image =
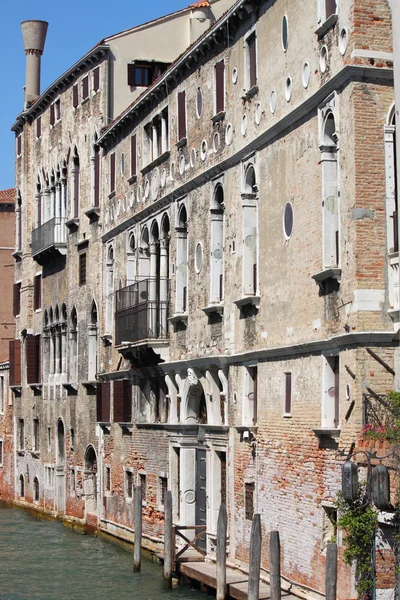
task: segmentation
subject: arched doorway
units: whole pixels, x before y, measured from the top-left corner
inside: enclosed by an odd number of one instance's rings
[[[62,419],[59,419],[57,425],[57,440],[56,473],[56,494],[55,503],[57,512],[63,514],[65,511],[66,496],[65,465],[65,431]]]
[[[84,487],[85,500],[86,514],[97,514],[97,455],[92,445],[89,445],[86,450],[85,455]]]

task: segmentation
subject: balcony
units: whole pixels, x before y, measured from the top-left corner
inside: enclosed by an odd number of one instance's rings
[[[115,331],[117,346],[145,345],[163,347],[168,337],[169,280],[160,278],[149,278],[132,284],[117,291],[116,296]]]
[[[65,225],[66,219],[61,217],[54,217],[39,227],[33,230],[31,242],[32,256],[36,262],[42,265],[50,259],[58,255],[66,255],[66,229]]]

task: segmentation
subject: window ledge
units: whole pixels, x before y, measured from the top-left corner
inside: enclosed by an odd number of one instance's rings
[[[335,25],[338,19],[338,15],[337,14],[333,14],[323,23],[315,30],[315,32],[319,39],[324,36],[327,31]]]
[[[341,429],[339,428],[314,428],[316,429],[312,429],[313,433],[318,437],[331,437],[335,438],[336,437],[340,437]]]
[[[10,385],[9,387],[14,393],[16,395],[20,396],[22,392],[22,385]]]
[[[79,227],[79,218],[75,217],[70,219],[65,223],[66,226],[70,231],[75,230]]]
[[[91,221],[97,221],[99,217],[100,213],[100,207],[91,206],[88,210],[87,209],[84,213],[90,220]]]
[[[188,314],[186,313],[176,313],[170,317],[169,318],[168,320],[173,324],[175,324],[181,322],[185,323],[186,324],[188,320]]]
[[[244,296],[244,297],[237,300],[234,300],[233,303],[239,308],[241,308],[248,305],[253,305],[257,308],[259,308],[260,300],[260,296],[254,296],[256,295],[252,296]]]
[[[219,122],[224,120],[226,115],[226,111],[222,111],[211,117],[211,121],[215,124]]]
[[[176,148],[180,149],[181,148],[187,145],[187,137],[184,137],[176,143]]]
[[[22,252],[21,250],[17,250],[13,253],[12,254],[13,258],[14,258],[18,261],[20,261],[22,258]]]
[[[111,430],[111,423],[109,422],[98,422],[99,427],[102,429],[104,433],[110,434]]]
[[[144,167],[141,169],[141,173],[144,175],[151,171],[154,168],[158,166],[168,159],[170,156],[170,152],[171,151],[167,150],[159,156]]]
[[[327,268],[311,276],[320,288],[322,288],[324,282],[330,279],[334,279],[339,282],[340,282],[342,271],[340,268]]]
[[[133,426],[132,422],[119,422],[118,425],[119,425],[121,429],[123,434],[131,434],[133,430]]]
[[[31,389],[37,392],[41,393],[42,389],[42,383],[30,383],[28,384]]]
[[[249,90],[245,91],[244,95],[242,96],[242,100],[247,101],[254,97],[257,93],[258,93],[259,89],[258,85],[253,85]]]
[[[216,304],[212,305],[209,305],[201,309],[206,315],[211,315],[209,314],[217,313],[221,316],[223,315],[224,309],[224,305],[222,304]]]
[[[127,180],[130,185],[131,185],[137,182],[137,175],[135,175],[137,174],[133,175]]]

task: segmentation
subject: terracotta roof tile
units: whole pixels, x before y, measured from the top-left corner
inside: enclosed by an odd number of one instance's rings
[[[0,190],[0,203],[14,203],[15,201],[15,189],[13,188],[12,188],[4,190]]]

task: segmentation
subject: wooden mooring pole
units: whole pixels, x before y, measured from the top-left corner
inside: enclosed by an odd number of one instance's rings
[[[270,596],[271,600],[281,600],[281,561],[280,538],[278,531],[271,531],[270,534]]]
[[[261,523],[260,514],[255,514],[253,518],[250,545],[250,561],[249,568],[248,591],[248,600],[259,600],[260,571],[261,559],[261,543],[262,539],[261,530]]]
[[[135,528],[134,549],[134,553],[133,572],[139,572],[141,568],[141,554],[142,532],[142,491],[141,486],[135,486],[134,505],[134,524]]]
[[[338,552],[336,543],[330,543],[327,545],[326,564],[326,581],[325,592],[326,600],[336,600],[337,594],[337,558]]]
[[[166,490],[164,502],[164,563],[163,568],[164,586],[167,590],[172,587],[173,557],[174,550],[173,543],[173,532],[172,509],[172,492]]]
[[[221,505],[220,507],[217,525],[217,537],[216,560],[216,575],[217,583],[216,600],[226,600],[226,559],[227,537],[227,511],[225,505]]]

